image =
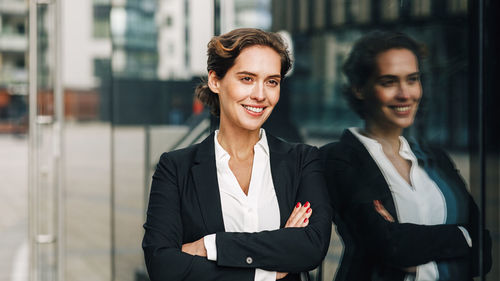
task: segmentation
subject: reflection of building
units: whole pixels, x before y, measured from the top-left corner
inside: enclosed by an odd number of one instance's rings
[[[99,115],[99,106],[102,96],[100,89],[102,80],[110,76],[110,63],[111,47],[109,22],[110,0],[95,0],[91,1],[62,1],[62,52],[62,80],[65,96],[66,116],[75,119],[97,119]]]
[[[270,0],[255,0],[251,1],[245,0],[220,0],[221,20],[221,33],[224,33],[236,28],[249,27],[259,28],[265,30],[269,30],[271,27]]]
[[[112,23],[111,27],[113,36],[113,75],[120,77],[131,77],[149,79],[153,79],[157,78],[157,63],[158,59],[157,50],[157,29],[155,21],[155,15],[157,8],[157,1],[153,0],[120,0],[118,1],[113,1],[113,7],[111,11],[111,17]]]
[[[221,16],[214,20],[214,1],[200,0],[159,0],[156,16],[156,21],[158,28],[158,77],[163,80],[167,79],[189,79],[193,77],[206,75],[206,45],[214,33],[214,22],[219,23],[221,33],[240,27],[256,27],[264,29],[271,29],[270,0],[243,1],[239,0],[223,0],[219,1],[217,14]]]
[[[10,84],[27,83],[26,55],[28,48],[27,29],[26,31],[27,19],[27,7],[24,0],[19,0],[2,1],[0,4],[0,87],[5,87]]]
[[[12,130],[11,124],[2,125],[5,121],[9,123],[14,122],[18,122],[26,112],[27,78],[27,69],[26,64],[28,47],[27,30],[27,6],[23,0],[0,1],[0,132]]]
[[[55,30],[49,5],[39,5],[38,18],[40,24],[37,31],[38,49],[38,86],[40,90],[40,102],[44,101],[40,109],[40,114],[51,114],[53,100],[52,96],[55,55],[62,59],[62,80],[65,96],[66,116],[77,119],[98,119],[100,98],[98,90],[103,75],[110,75],[109,70],[111,47],[109,36],[109,15],[110,5],[109,0],[95,0],[93,1],[75,1],[70,4],[63,1],[62,26],[62,46],[63,54],[54,54]],[[28,9],[27,0],[5,0],[0,2],[0,118],[14,123],[16,118],[22,118],[26,113],[26,103],[28,72],[27,68],[28,38],[27,33]]]
[[[338,135],[345,127],[357,125],[360,121],[347,105],[341,96],[344,79],[341,73],[341,67],[354,41],[366,32],[374,28],[399,30],[407,33],[428,46],[429,56],[424,62],[423,71],[424,101],[420,113],[420,123],[412,128],[419,130],[420,135],[424,135],[440,143],[464,148],[468,141],[467,131],[468,77],[469,48],[468,33],[467,0],[438,1],[424,0],[405,1],[393,0],[374,1],[370,0],[347,1],[343,0],[318,0],[314,1],[302,0],[272,0],[273,30],[286,30],[291,33],[295,44],[295,68],[293,78],[287,81],[292,84],[291,91],[293,119],[311,134],[322,135]]]
[[[158,28],[158,54],[159,58],[158,67],[158,77],[163,80],[170,79],[190,79],[194,76],[203,75],[206,71],[206,45],[213,34],[213,5],[212,1],[200,0],[160,0],[156,16],[156,21]]]

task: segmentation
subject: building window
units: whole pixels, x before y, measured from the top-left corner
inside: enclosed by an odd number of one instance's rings
[[[111,76],[111,60],[108,58],[96,58],[93,63],[94,65],[94,76],[98,78],[103,79]]]
[[[110,14],[111,6],[108,4],[98,4],[94,2],[93,11],[93,34],[95,38],[110,38]]]

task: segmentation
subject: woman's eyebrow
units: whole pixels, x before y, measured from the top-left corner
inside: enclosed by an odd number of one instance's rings
[[[235,74],[239,75],[243,75],[254,76],[254,77],[258,76],[257,74],[247,71],[240,71]],[[281,78],[281,75],[279,74],[274,74],[267,76],[267,78]]]
[[[385,74],[387,75],[382,75],[377,77],[376,80],[389,79],[398,79],[398,76],[389,74]]]
[[[242,75],[257,76],[257,74],[251,72],[245,71],[241,71],[239,72],[238,72],[235,74]]]
[[[386,75],[382,75],[376,78],[376,80],[385,79],[398,79],[399,76],[391,74],[384,74]],[[411,76],[420,76],[421,74],[421,72],[413,72],[415,73],[411,73],[405,76],[408,76],[406,77]]]

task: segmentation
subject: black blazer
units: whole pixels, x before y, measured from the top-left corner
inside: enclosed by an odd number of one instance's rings
[[[421,265],[431,261],[447,262],[450,269],[451,280],[472,280],[471,276],[477,273],[477,262],[470,261],[479,254],[477,237],[478,229],[478,210],[471,197],[466,190],[465,184],[452,163],[443,151],[431,149],[426,150],[429,159],[425,160],[439,169],[443,176],[451,186],[464,194],[467,212],[464,224],[472,238],[473,249],[470,249],[462,233],[456,225],[421,225],[406,223],[398,223],[396,210],[393,198],[387,183],[376,163],[363,145],[350,131],[346,130],[341,137],[340,141],[326,145],[320,149],[324,162],[327,185],[334,210],[333,220],[344,243],[344,253],[335,281],[346,280],[352,281],[361,280],[403,280],[406,273],[399,268]],[[388,222],[374,210],[373,200],[380,200],[397,223]],[[424,159],[418,159],[421,165]]]
[[[321,263],[327,251],[330,239],[331,225],[331,211],[317,148],[302,144],[289,144],[267,134],[270,156],[271,173],[280,211],[280,230],[251,233],[235,233],[225,232],[222,214],[215,159],[214,133],[202,142],[187,148],[163,154],[153,176],[143,243],[146,264],[151,281],[194,280],[198,281],[219,280],[254,280],[255,268],[273,271],[297,273],[314,269]],[[216,232],[217,262],[210,261],[203,257],[194,256],[181,252],[182,244],[192,242]],[[309,225],[304,228],[283,228],[296,203],[310,201],[313,212]],[[299,274],[289,274],[285,280],[299,280]]]

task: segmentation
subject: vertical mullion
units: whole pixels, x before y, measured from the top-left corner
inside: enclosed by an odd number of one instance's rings
[[[54,155],[56,178],[55,177],[56,189],[55,193],[56,199],[56,211],[55,218],[57,238],[56,241],[56,254],[57,280],[61,281],[65,279],[64,276],[65,262],[64,254],[65,250],[64,215],[64,182],[63,178],[64,174],[63,165],[63,139],[64,117],[64,95],[62,81],[62,53],[62,0],[56,0],[53,7],[55,20],[54,18],[55,55],[54,84],[55,118],[54,129],[55,151]]]
[[[37,212],[38,192],[37,188],[38,162],[37,148],[38,138],[38,133],[36,120],[37,116],[37,2],[34,0],[29,0],[29,151],[29,160],[28,164],[29,176],[28,209],[29,219],[28,233],[30,249],[29,262],[29,281],[36,281],[38,263],[36,238],[37,232]]]
[[[479,106],[478,110],[479,116],[479,162],[480,160],[479,167],[480,175],[479,179],[480,187],[480,198],[479,239],[479,272],[481,280],[486,281],[484,269],[483,250],[484,247],[483,234],[485,226],[485,215],[486,207],[485,209],[486,196],[485,179],[486,175],[485,154],[485,135],[484,124],[485,120],[484,107],[484,88],[483,71],[484,67],[483,63],[484,37],[484,28],[483,24],[484,16],[484,0],[478,0],[478,42],[477,49],[478,60],[477,67],[478,65],[477,73],[478,89],[477,87],[479,102]]]

